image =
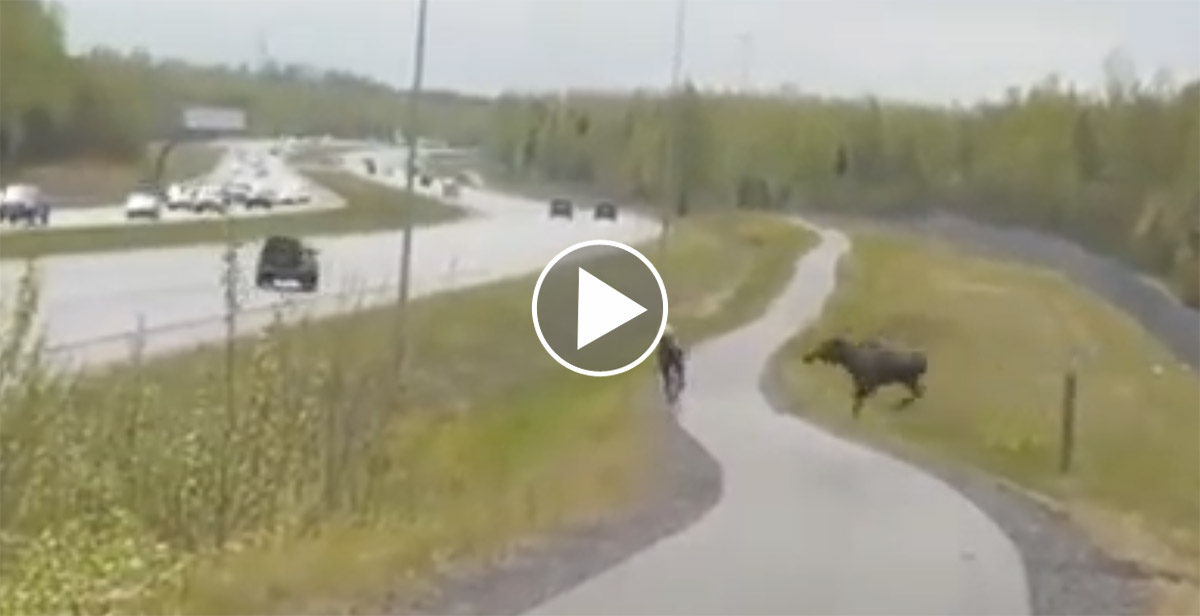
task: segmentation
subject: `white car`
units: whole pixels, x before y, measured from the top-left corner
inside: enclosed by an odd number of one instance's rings
[[[191,204],[191,210],[196,213],[202,213],[210,211],[221,214],[226,212],[228,201],[228,196],[222,187],[209,184],[205,184],[196,188],[192,197]]]
[[[303,184],[297,182],[285,186],[278,194],[278,202],[284,204],[292,204],[307,203],[311,201],[312,197]]]
[[[195,194],[195,189],[187,185],[179,183],[174,183],[169,186],[166,196],[166,206],[168,210],[187,209],[191,208]]]
[[[44,227],[48,224],[50,208],[39,187],[29,184],[14,184],[6,187],[0,197],[0,222],[8,221],[14,224],[23,221],[28,225],[39,224]]]
[[[258,208],[269,209],[279,202],[279,196],[277,191],[271,186],[264,182],[254,182],[249,185],[244,203],[246,209]]]
[[[159,219],[165,203],[163,197],[155,191],[147,189],[138,189],[128,195],[124,207],[127,219],[143,218],[155,220]]]

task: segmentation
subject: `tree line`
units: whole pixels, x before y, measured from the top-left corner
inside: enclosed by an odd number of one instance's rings
[[[343,71],[318,70],[298,65],[269,63],[259,67],[201,66],[178,60],[157,59],[142,50],[126,53],[101,48],[73,57],[67,51],[61,10],[43,0],[3,0],[0,4],[0,59],[4,85],[0,90],[0,148],[6,167],[82,156],[123,159],[143,156],[146,142],[174,137],[181,127],[182,110],[189,105],[232,106],[246,111],[250,133],[258,135],[299,134],[328,134],[345,138],[391,137],[405,116],[405,95],[391,86]],[[486,119],[486,100],[448,92],[426,92],[421,131],[455,143],[474,140]]]
[[[718,203],[749,207],[794,207],[886,215],[940,207],[986,220],[1052,231],[1161,276],[1189,305],[1200,306],[1200,81],[1177,87],[1164,74],[1141,83],[1116,56],[1106,64],[1110,82],[1102,94],[1082,94],[1053,77],[1027,88],[1011,88],[1004,100],[967,107],[905,104],[872,99],[846,100],[784,94],[740,95],[701,92],[689,85],[671,97],[643,92],[630,95],[574,94],[562,97],[504,95],[496,100],[485,146],[504,172],[519,178],[590,184],[632,199],[671,203],[682,211]]]

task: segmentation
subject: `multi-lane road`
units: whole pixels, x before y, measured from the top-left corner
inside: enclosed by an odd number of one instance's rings
[[[131,333],[140,325],[147,330],[146,347],[150,352],[181,348],[220,335],[223,304],[221,245],[68,256],[41,258],[38,267],[42,303],[39,315],[48,345],[58,359],[92,361],[116,358],[128,353]],[[460,221],[416,230],[412,264],[412,291],[415,296],[536,271],[565,246],[596,238],[638,243],[656,233],[658,224],[627,211],[615,222],[579,217],[572,221],[548,219],[544,204],[482,190],[464,189],[456,202],[474,214]],[[321,251],[322,288],[314,295],[255,289],[248,275],[243,277],[245,317],[241,321],[247,332],[267,322],[273,306],[289,306],[288,311],[326,314],[345,308],[347,295],[371,302],[392,298],[398,277],[401,235],[391,231],[360,235],[308,238]],[[376,178],[362,173],[361,156],[388,156],[385,150],[345,158],[347,169],[364,177],[399,188],[403,179],[396,177]],[[21,270],[16,263],[0,264],[0,281],[7,296]],[[239,251],[240,262],[252,269],[258,246],[252,243]]]
[[[303,186],[312,199],[306,203],[283,205],[268,209],[231,208],[230,214],[236,217],[257,217],[289,212],[334,208],[343,205],[342,199],[334,193],[308,181],[278,157],[268,154],[274,142],[260,141],[242,141],[238,142],[222,142],[214,145],[224,148],[224,152],[212,171],[198,180],[218,185],[245,175],[245,164],[238,161],[240,156],[256,158],[263,166],[264,175],[260,180],[274,187]],[[64,228],[99,227],[134,224],[143,225],[156,225],[193,221],[216,216],[212,214],[199,214],[183,210],[163,210],[158,220],[128,221],[123,204],[98,204],[85,207],[57,208],[52,212],[50,223],[44,230]],[[9,226],[0,226],[0,233],[25,232],[38,232],[44,229]]]

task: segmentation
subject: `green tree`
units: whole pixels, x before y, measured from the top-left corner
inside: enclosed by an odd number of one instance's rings
[[[1057,232],[1098,250],[1130,261],[1172,283],[1188,301],[1196,303],[1197,251],[1192,248],[1200,233],[1200,81],[1178,87],[1162,76],[1149,88],[1138,82],[1131,64],[1116,53],[1105,62],[1110,84],[1102,100],[1078,95],[1054,75],[1028,88],[1011,88],[1004,102],[952,108],[903,105],[875,99],[855,100],[707,94],[690,87],[674,101],[640,92],[625,96],[571,94],[572,107],[586,110],[589,126],[585,139],[536,114],[512,112],[547,105],[546,97],[508,95],[494,103],[486,149],[503,157],[518,135],[536,135],[536,147],[527,148],[522,174],[554,180],[587,181],[615,194],[662,200],[666,176],[661,148],[673,129],[679,129],[681,188],[690,201],[759,207],[791,202],[804,207],[832,207],[871,212],[917,207],[943,207],[973,216]],[[567,160],[586,161],[587,179],[562,161]],[[665,113],[671,103],[677,113]]]

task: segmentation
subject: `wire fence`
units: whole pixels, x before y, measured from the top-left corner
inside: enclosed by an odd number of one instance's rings
[[[49,343],[43,347],[43,356],[56,366],[71,368],[181,351],[222,341],[231,333],[228,312],[217,312],[200,317],[161,322],[150,325],[147,313],[133,314],[128,330]],[[251,335],[276,322],[293,323],[306,319],[325,317],[386,305],[396,300],[399,286],[395,282],[367,285],[352,281],[339,291],[307,296],[281,291],[275,300],[265,304],[249,306],[237,306],[232,333],[240,337]],[[422,294],[452,289],[485,281],[491,272],[485,268],[462,268],[458,258],[454,256],[436,276],[422,280]]]

